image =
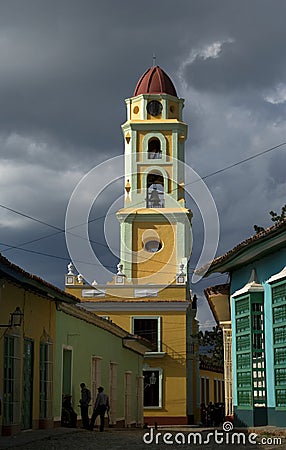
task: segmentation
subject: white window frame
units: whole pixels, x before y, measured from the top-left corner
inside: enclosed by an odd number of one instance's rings
[[[135,334],[134,329],[134,321],[137,319],[141,320],[145,320],[152,319],[152,320],[156,319],[157,321],[157,350],[153,352],[146,352],[146,354],[151,353],[161,353],[162,346],[161,335],[161,316],[153,316],[147,315],[145,316],[132,316],[131,319],[131,330],[132,334]]]
[[[203,392],[203,396],[201,395],[201,403],[203,403],[206,405],[209,403],[210,399],[210,378],[206,376],[201,376],[200,379],[200,390],[202,394],[202,390]],[[202,380],[204,380],[204,389],[202,389]],[[207,387],[207,383],[208,385],[208,390]],[[208,393],[208,397],[207,395]]]
[[[10,346],[8,343],[8,353],[5,355],[3,347],[3,359],[6,358],[9,360],[9,367],[13,367],[13,378],[10,378],[8,373],[3,372],[3,392],[2,415],[2,423],[4,426],[18,424],[20,423],[21,406],[20,401],[20,382],[21,360],[21,339],[20,335],[12,331],[8,330],[3,337],[9,340],[12,339],[13,341],[13,352],[11,355],[9,351]],[[9,398],[9,391],[5,391],[5,386],[9,385],[12,386],[12,399]],[[11,422],[9,415],[11,414],[12,418]],[[6,415],[8,410],[8,416]],[[9,384],[8,379],[10,382]]]
[[[150,367],[144,366],[143,369],[143,391],[144,389],[144,372],[148,371],[149,372],[158,372],[159,378],[159,402],[158,406],[144,406],[144,393],[143,396],[143,406],[144,410],[151,410],[149,409],[155,410],[162,409],[163,400],[162,396],[163,388],[163,369],[159,367]]]
[[[118,362],[110,361],[109,366],[109,389],[110,411],[110,425],[116,425],[117,413],[118,388],[118,368],[119,364]]]
[[[101,384],[101,376],[102,360],[103,358],[99,356],[92,355],[91,358],[91,400],[93,405],[95,401],[97,394],[97,389]]]
[[[54,347],[53,342],[51,338],[47,336],[40,341],[40,356],[39,354],[40,370],[39,385],[40,389],[39,394],[39,409],[40,419],[53,419],[53,387],[54,357]],[[41,399],[42,387],[46,395],[43,400]],[[44,360],[42,359],[44,355]],[[43,374],[45,376],[42,378]]]
[[[71,388],[72,390],[73,382],[73,359],[74,357],[73,352],[73,348],[72,346],[63,344],[62,346],[62,350],[61,359],[62,359],[61,366],[61,393],[64,394],[63,389],[63,373],[64,367],[63,369],[64,355],[64,350],[71,351]]]
[[[132,371],[125,371],[124,376],[124,394],[125,398],[124,405],[125,427],[129,427],[131,426],[132,416]]]

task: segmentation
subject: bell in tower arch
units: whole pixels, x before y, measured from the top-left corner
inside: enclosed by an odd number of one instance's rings
[[[164,208],[164,179],[162,175],[158,172],[153,172],[147,175],[147,198],[146,207],[149,208]]]

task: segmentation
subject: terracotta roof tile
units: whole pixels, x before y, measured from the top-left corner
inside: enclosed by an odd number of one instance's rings
[[[75,303],[79,302],[79,299],[48,282],[37,276],[29,273],[20,267],[15,264],[11,262],[0,253],[0,272],[2,272],[7,276],[17,281],[22,284],[27,285],[31,289],[35,291],[41,291],[42,294],[47,295],[48,293],[60,297],[59,300],[63,301]]]
[[[165,93],[173,96],[177,96],[176,90],[171,80],[167,74],[158,66],[154,66],[150,68],[142,75],[137,84],[133,95],[134,97],[141,94],[154,94]]]
[[[286,218],[284,220],[248,238],[240,243],[232,249],[227,252],[223,255],[218,257],[213,260],[205,275],[206,276],[218,270],[221,265],[229,261],[230,259],[239,254],[249,247],[261,242],[271,237],[281,233],[286,232]],[[202,268],[198,269],[198,273],[204,269]],[[286,234],[285,236],[285,242],[286,240]]]

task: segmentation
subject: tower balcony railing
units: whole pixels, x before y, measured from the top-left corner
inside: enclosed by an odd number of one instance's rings
[[[162,152],[160,151],[148,151],[148,159],[162,159]]]

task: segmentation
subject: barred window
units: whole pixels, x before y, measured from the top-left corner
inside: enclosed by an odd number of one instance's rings
[[[266,405],[266,387],[265,364],[264,335],[264,319],[263,296],[263,292],[258,292],[246,295],[235,300],[236,339],[237,378],[237,386],[238,406],[249,407]]]
[[[20,336],[11,334],[12,335],[7,334],[4,338],[4,363],[3,396],[3,425],[10,425],[20,423],[20,379],[19,375],[21,362],[20,357]]]
[[[45,341],[41,341],[40,344],[40,397],[39,395],[40,403],[40,418],[42,419],[47,418],[51,419],[53,416],[53,343],[49,338]]]

